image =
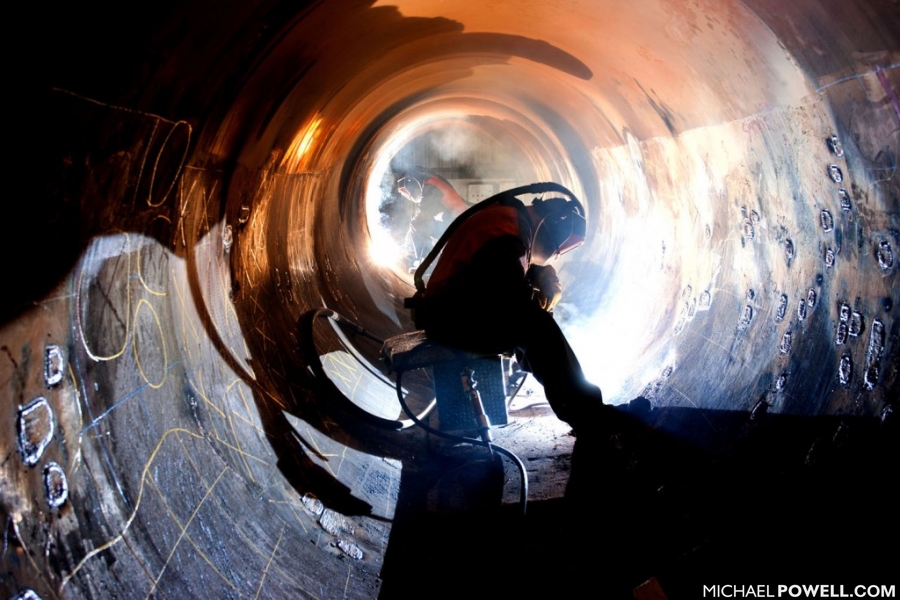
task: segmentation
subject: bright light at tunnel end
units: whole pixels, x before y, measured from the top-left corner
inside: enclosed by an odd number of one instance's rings
[[[652,318],[635,322],[620,317],[624,314],[656,315],[658,308],[652,300],[654,294],[648,289],[661,284],[657,256],[643,240],[648,236],[658,235],[661,239],[665,234],[665,224],[649,214],[642,222],[629,224],[631,234],[618,233],[626,247],[622,250],[611,281],[598,281],[594,284],[603,288],[603,299],[598,306],[578,306],[565,296],[557,312],[557,318],[581,361],[587,378],[600,386],[608,403],[620,403],[630,401],[638,384],[634,382],[645,374],[661,370],[662,363],[673,359],[656,352],[650,353],[647,340],[652,338],[657,324]],[[407,250],[391,232],[383,221],[384,216],[381,210],[386,199],[385,178],[392,173],[392,161],[408,143],[424,130],[437,128],[439,123],[452,127],[463,118],[454,114],[452,120],[441,114],[439,119],[432,117],[403,122],[381,140],[372,153],[373,158],[365,172],[365,208],[369,237],[367,255],[374,266],[394,271],[402,280],[411,283],[412,267],[403,263]],[[553,260],[566,287],[565,263],[570,260],[591,260],[586,254],[592,251],[589,244]]]

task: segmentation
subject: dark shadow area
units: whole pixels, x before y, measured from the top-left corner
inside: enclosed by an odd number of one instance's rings
[[[414,597],[427,589],[429,597],[574,597],[632,598],[634,589],[654,578],[670,600],[702,597],[702,585],[819,582],[832,584],[891,583],[896,573],[891,548],[898,536],[897,493],[892,482],[898,466],[896,421],[858,418],[777,416],[691,409],[656,409],[637,418],[622,413],[615,422],[598,426],[596,435],[577,438],[566,498],[530,504],[528,514],[522,518],[515,507],[481,495],[478,479],[503,476],[486,460],[470,460],[468,482],[473,508],[461,511],[435,509],[438,481],[447,470],[446,458],[420,461],[405,473],[383,575],[382,599]],[[717,440],[676,438],[671,429],[677,423],[685,430],[718,429],[724,436]]]
[[[0,252],[18,259],[7,261],[5,275],[18,283],[7,290],[0,301],[0,323],[8,322],[48,294],[75,266],[93,240],[102,235],[124,232],[148,235],[180,257],[186,251],[179,230],[179,184],[192,143],[192,126],[185,120],[173,120],[99,101],[59,87],[27,88],[22,117],[34,127],[20,141],[29,161],[17,172],[35,183],[24,200],[12,203],[3,222]],[[197,215],[197,223],[217,219],[217,214]]]

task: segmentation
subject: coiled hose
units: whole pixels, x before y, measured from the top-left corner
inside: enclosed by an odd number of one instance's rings
[[[437,403],[434,399],[418,416],[413,412],[405,401],[402,388],[402,372],[397,371],[396,386],[398,400],[405,414],[409,417],[409,421],[401,421],[385,419],[372,415],[356,406],[333,386],[333,391],[345,398],[345,407],[351,415],[356,416],[376,425],[390,429],[404,429],[414,424],[422,428],[429,433],[452,441],[486,447],[490,451],[495,451],[509,458],[516,466],[520,475],[520,501],[523,516],[527,512],[528,479],[524,464],[514,453],[491,442],[452,434],[432,428],[423,421]],[[319,318],[329,318],[354,334],[361,335],[383,345],[383,340],[367,331],[361,326],[349,320],[330,309],[320,308],[309,312],[300,318],[299,331],[301,340],[306,340],[305,349],[314,373],[326,381],[330,381],[314,348],[312,325]]]
[[[514,453],[492,442],[486,442],[480,439],[456,435],[434,429],[416,417],[405,402],[402,389],[402,372],[397,372],[396,384],[397,396],[402,408],[414,423],[431,434],[453,441],[486,447],[491,452],[495,451],[508,457],[518,468],[520,475],[520,500],[523,516],[527,511],[528,479],[524,464]]]

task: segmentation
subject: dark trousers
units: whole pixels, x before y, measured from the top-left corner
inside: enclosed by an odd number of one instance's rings
[[[542,384],[551,407],[559,418],[574,426],[575,422],[593,418],[602,402],[601,390],[586,380],[579,362],[562,331],[552,316],[531,301],[478,303],[431,298],[417,315],[417,322],[426,332],[429,338],[446,345],[470,352],[487,354],[516,353],[525,368]]]

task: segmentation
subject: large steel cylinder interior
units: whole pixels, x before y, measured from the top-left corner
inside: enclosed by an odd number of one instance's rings
[[[610,597],[700,597],[702,590],[681,584],[679,572],[712,582],[731,551],[746,583],[758,583],[806,551],[830,564],[817,580],[882,561],[877,540],[896,543],[898,506],[883,494],[893,475],[900,362],[900,6],[892,0],[643,0],[631,2],[373,0],[219,2],[188,0],[161,4],[28,7],[13,23],[30,25],[36,43],[14,58],[10,99],[14,190],[3,219],[4,292],[0,310],[2,593],[15,598],[357,598],[454,597],[470,577],[473,597],[540,578],[542,587],[594,581]],[[531,478],[531,514],[516,526],[518,474],[507,460],[497,477],[471,447],[460,458],[409,423],[381,351],[381,341],[416,329],[403,300],[411,296],[422,251],[453,219],[446,211],[411,227],[420,207],[398,193],[398,180],[412,168],[441,174],[468,205],[531,182],[556,182],[572,190],[584,204],[588,231],[583,246],[553,260],[564,290],[554,314],[591,379],[622,412],[638,398],[650,442],[621,464],[590,450],[542,403],[540,385],[528,380],[515,401],[526,405],[499,434],[523,458]],[[429,405],[428,378],[418,375],[407,386],[415,411]],[[478,510],[491,496],[501,514],[492,526]],[[454,543],[480,557],[471,564],[441,546]],[[743,534],[767,546],[753,553],[735,540]],[[670,512],[636,513],[634,497]],[[626,530],[609,538],[599,522]],[[437,514],[435,534],[418,532]]]

